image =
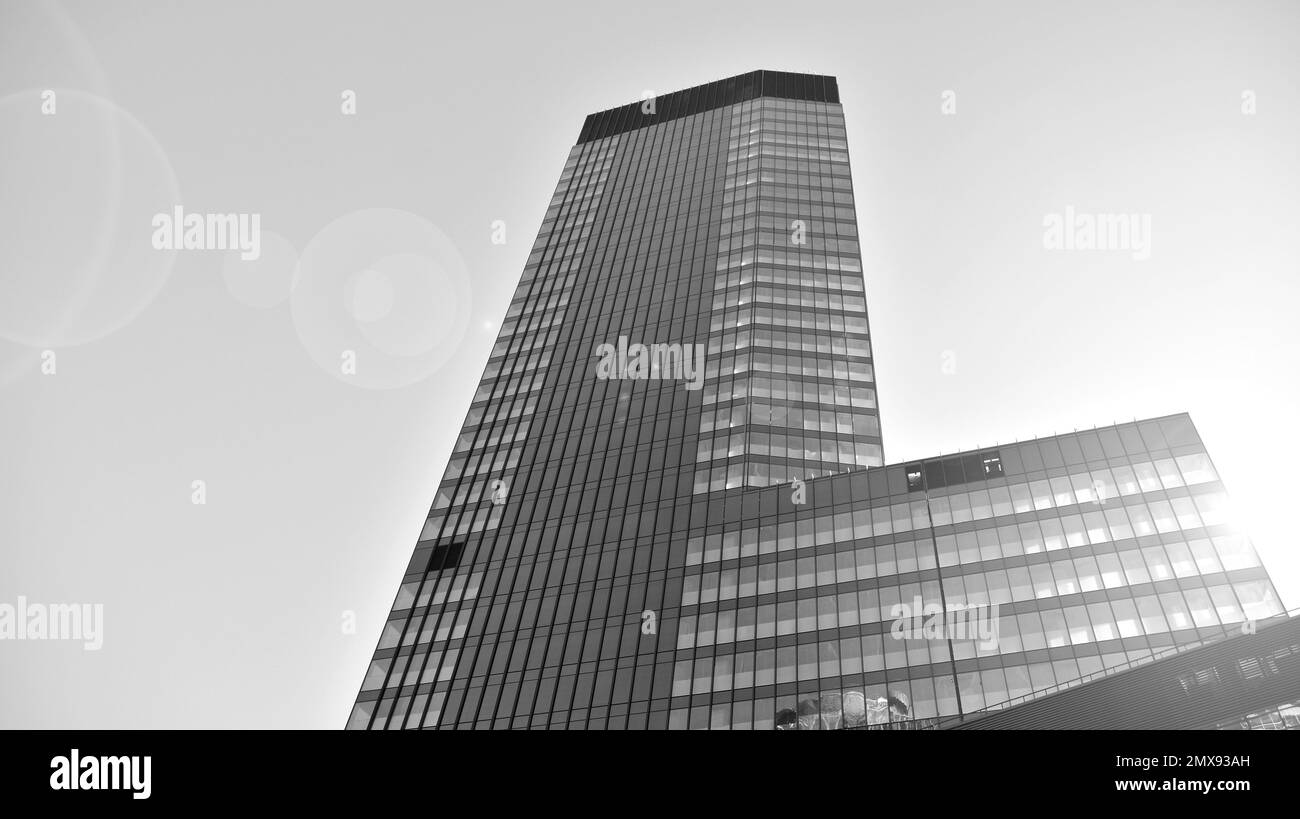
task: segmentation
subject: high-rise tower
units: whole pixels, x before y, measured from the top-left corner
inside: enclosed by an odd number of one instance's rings
[[[665,722],[674,653],[675,603],[687,549],[742,486],[762,486],[881,465],[882,451],[844,121],[834,78],[760,71],[590,115],[571,150],[363,687],[350,726],[574,726]]]
[[[882,469],[881,437],[844,120],[834,78],[760,71],[590,115],[572,148],[347,725],[353,728],[474,728],[845,727],[905,724],[978,709],[1129,661],[1248,618],[1277,614],[1277,596],[1248,543],[1226,525],[1218,479],[1185,415]],[[901,608],[915,604],[968,611],[972,623],[997,630],[993,641],[913,631]]]

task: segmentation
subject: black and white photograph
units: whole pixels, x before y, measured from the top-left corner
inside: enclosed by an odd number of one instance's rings
[[[1022,797],[1095,807],[1198,804],[1225,811],[1286,792],[1296,748],[1271,731],[1300,730],[1300,564],[1291,469],[1300,459],[1300,6],[1295,0],[733,2],[310,0],[0,0],[0,746],[0,791],[85,807],[380,798],[406,783],[473,775],[509,792],[484,764],[525,753],[537,774],[600,780],[599,765],[713,782],[697,765],[738,766],[736,777],[845,769],[844,789],[927,787],[901,758],[964,758],[1016,774]],[[754,737],[754,732],[837,732],[831,737]]]

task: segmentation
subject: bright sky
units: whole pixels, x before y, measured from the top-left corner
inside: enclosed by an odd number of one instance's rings
[[[1,645],[0,725],[8,727],[342,726],[555,182],[587,112],[761,68],[836,74],[847,116],[887,458],[892,462],[1129,419],[1190,411],[1288,607],[1300,606],[1289,466],[1300,461],[1293,425],[1297,400],[1300,189],[1300,4],[1274,3],[867,3],[550,3],[511,7],[416,3],[68,3],[66,17],[37,2],[0,6],[0,356],[0,561],[0,598],[104,603],[104,647]],[[326,225],[365,208],[403,208],[436,226],[458,249],[468,276],[407,327],[446,331],[433,375],[403,389],[358,389],[321,369],[338,348],[324,318],[332,297],[284,300],[295,256],[311,244],[319,273],[343,227]],[[79,346],[40,311],[80,290],[73,267],[48,261],[95,251],[103,239],[134,248],[151,210],[96,204],[116,180],[142,204],[178,189],[188,211],[260,212],[267,255],[252,294],[226,282],[219,253],[182,253],[160,271],[156,254],[94,276],[121,329]],[[1043,218],[1071,207],[1080,212],[1150,215],[1151,258],[1136,262],[1129,253],[1044,250]],[[407,309],[413,294],[367,291],[366,310]],[[61,95],[56,117],[37,117],[42,88],[90,91]],[[58,352],[57,376],[39,374],[41,350]],[[116,145],[122,174],[104,176],[101,159]],[[342,90],[357,92],[357,116],[340,115]],[[206,481],[207,504],[191,504],[193,480]],[[506,222],[507,244],[490,243],[494,220]],[[940,112],[948,90],[957,113]]]

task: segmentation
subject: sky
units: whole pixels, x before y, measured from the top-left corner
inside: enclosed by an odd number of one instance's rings
[[[887,461],[895,462],[1174,412],[1190,412],[1288,609],[1300,606],[1300,561],[1293,547],[1289,466],[1300,461],[1296,435],[1300,234],[1300,6],[1290,2],[652,3],[435,4],[412,2],[28,2],[0,5],[0,603],[102,604],[102,648],[71,641],[0,641],[0,726],[8,728],[342,727],[563,163],[587,113],[761,68],[836,75],[846,116]],[[157,250],[147,241],[161,201],[198,213],[260,213],[262,257],[240,265],[237,250]],[[1148,259],[1123,250],[1055,250],[1044,247],[1044,219],[1072,208],[1076,213],[1147,215],[1152,228]],[[358,350],[352,375],[341,372],[339,349]],[[359,272],[349,261],[376,255],[383,261]]]

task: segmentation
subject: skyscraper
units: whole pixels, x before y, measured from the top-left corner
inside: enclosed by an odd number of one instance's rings
[[[844,122],[834,78],[760,71],[589,115],[565,166],[347,725],[352,728],[819,728],[920,725],[932,717],[974,710],[1134,658],[1209,627],[1279,612],[1276,594],[1248,544],[1224,525],[1222,489],[1188,418],[1180,416],[881,469],[884,460]]]

